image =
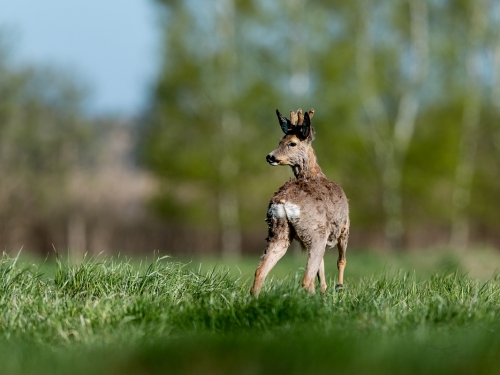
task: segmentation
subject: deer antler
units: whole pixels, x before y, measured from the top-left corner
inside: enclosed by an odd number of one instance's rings
[[[302,125],[304,120],[304,113],[303,113],[301,108],[300,108],[296,111],[298,112],[290,111],[290,123],[293,127]],[[308,113],[310,120],[313,117],[315,112],[314,109],[310,109]]]
[[[302,125],[304,120],[304,116],[301,108],[300,107],[297,111],[298,120],[297,125],[300,126]]]
[[[300,108],[296,111],[298,112],[291,111],[290,114],[290,121],[293,127],[294,126],[301,126],[303,123],[304,119],[304,115],[301,108]],[[311,120],[314,115],[315,111],[311,108],[308,113]]]

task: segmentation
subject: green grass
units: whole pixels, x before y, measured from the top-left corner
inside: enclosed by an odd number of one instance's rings
[[[117,258],[96,257],[77,264],[58,262],[54,265],[12,259],[5,255],[0,261],[0,366],[6,374],[35,374],[92,373],[115,374],[178,373],[300,373],[329,374],[334,372],[365,373],[379,372],[402,373],[496,373],[500,355],[500,277],[486,274],[471,278],[472,268],[457,255],[409,255],[394,257],[358,253],[348,258],[346,289],[337,293],[330,289],[325,295],[308,295],[300,287],[305,257],[285,257],[263,290],[259,299],[251,299],[248,293],[257,258],[214,265],[214,260],[178,262],[165,258],[142,264]],[[327,274],[334,278],[335,259],[327,258]],[[489,263],[498,260],[493,252],[489,258]]]

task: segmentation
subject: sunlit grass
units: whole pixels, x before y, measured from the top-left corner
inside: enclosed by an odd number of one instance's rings
[[[464,366],[441,367],[440,361],[461,360],[469,366],[480,364],[485,372],[493,371],[494,356],[500,349],[498,334],[500,311],[500,279],[497,275],[485,280],[471,277],[451,258],[445,258],[434,268],[422,265],[409,269],[402,266],[398,269],[373,255],[357,254],[348,265],[353,269],[344,290],[339,293],[330,288],[325,295],[308,295],[300,286],[305,258],[289,257],[265,285],[259,299],[249,297],[251,274],[259,258],[216,265],[203,261],[177,262],[167,257],[141,264],[119,258],[93,257],[76,264],[58,260],[55,265],[21,261],[4,255],[0,262],[0,359],[10,373],[53,373],[101,371],[105,373],[147,373],[169,368],[173,371],[199,373],[223,371],[238,372],[244,367],[252,374],[271,368],[277,371],[330,373],[335,369],[349,369],[368,373],[376,363],[381,369],[403,371],[402,358],[414,365],[414,372],[460,373]],[[423,364],[418,361],[420,356],[434,356]],[[329,277],[335,278],[335,270],[330,268]],[[402,265],[409,260],[401,258],[397,262]],[[362,266],[366,272],[362,277],[359,272]]]

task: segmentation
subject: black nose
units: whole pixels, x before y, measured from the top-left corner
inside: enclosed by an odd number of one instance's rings
[[[266,157],[266,161],[271,164],[272,163],[277,163],[277,159],[272,154],[268,154]]]

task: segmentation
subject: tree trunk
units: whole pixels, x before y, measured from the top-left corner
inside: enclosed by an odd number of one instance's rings
[[[223,256],[227,258],[240,257],[242,250],[242,245],[239,212],[239,201],[237,193],[237,181],[240,167],[240,163],[238,157],[229,151],[234,145],[235,139],[241,127],[239,116],[230,110],[223,113],[221,122],[222,126],[221,141],[220,145],[226,150],[221,159],[219,167],[219,176],[221,184],[218,200],[219,220],[221,228],[221,251]]]
[[[218,58],[217,75],[220,79],[216,93],[221,115],[219,119],[221,125],[218,134],[219,141],[213,143],[222,149],[215,152],[221,155],[218,166],[219,172],[218,211],[220,229],[222,253],[223,257],[240,257],[242,250],[241,231],[239,213],[239,199],[237,191],[237,183],[240,166],[240,161],[235,152],[238,147],[238,138],[241,126],[238,114],[231,110],[231,103],[236,94],[235,90],[236,64],[237,57],[235,27],[236,18],[234,0],[218,0],[216,4],[217,18],[216,34],[220,47]]]
[[[471,3],[474,5],[470,27],[468,53],[466,64],[466,87],[463,116],[462,117],[462,131],[457,162],[452,200],[452,216],[450,246],[464,249],[467,245],[470,231],[467,213],[469,207],[475,163],[475,158],[479,133],[480,116],[482,96],[481,91],[480,68],[478,63],[481,45],[484,41],[487,22],[486,15],[486,8],[484,0],[478,0]]]

